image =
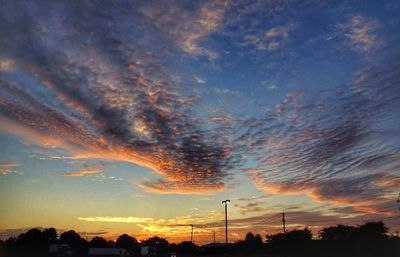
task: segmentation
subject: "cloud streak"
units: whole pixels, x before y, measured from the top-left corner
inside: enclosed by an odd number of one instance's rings
[[[99,158],[132,162],[149,168],[162,175],[162,179],[142,184],[143,189],[153,192],[169,192],[173,193],[198,191],[205,192],[221,190],[224,186],[225,169],[229,167],[229,154],[231,150],[218,130],[209,130],[192,113],[193,97],[179,93],[173,78],[166,74],[159,52],[176,52],[176,45],[192,55],[206,55],[211,58],[213,54],[197,42],[214,31],[222,18],[225,1],[212,1],[200,7],[198,12],[183,9],[178,3],[171,4],[159,9],[153,8],[155,3],[148,3],[138,6],[128,2],[118,4],[104,3],[97,5],[85,4],[77,6],[73,3],[54,4],[46,2],[31,4],[25,1],[16,3],[8,3],[1,13],[7,26],[0,32],[5,36],[0,45],[1,51],[8,54],[7,60],[1,61],[0,117],[3,129],[41,146],[62,148],[68,151],[71,159],[88,158]],[[87,169],[64,174],[68,176],[81,176],[100,172]],[[143,29],[150,31],[163,29],[162,33],[143,33]],[[167,43],[161,46],[158,42],[167,42],[171,36],[176,44]],[[183,12],[180,21],[175,22],[176,12]],[[50,11],[51,15],[41,15],[44,10]],[[124,29],[131,29],[132,33],[125,33]],[[142,23],[143,27],[136,27],[136,23]],[[15,15],[17,8],[21,13]]]
[[[375,32],[380,25],[376,19],[372,19],[359,15],[355,15],[350,18],[348,22],[338,25],[338,28],[344,32],[347,39],[353,48],[357,51],[363,52],[371,50],[372,48],[376,48],[379,40]]]
[[[14,162],[0,162],[0,175],[8,175],[13,173],[17,173],[17,170],[16,172],[15,167],[19,166],[19,164]]]
[[[61,175],[68,177],[83,177],[89,175],[99,174],[103,172],[103,170],[97,168],[91,167],[84,167],[86,168],[77,171],[67,172],[66,172]]]

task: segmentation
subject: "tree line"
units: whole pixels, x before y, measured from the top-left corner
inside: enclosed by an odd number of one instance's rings
[[[116,241],[108,240],[102,237],[96,236],[89,240],[83,238],[73,230],[63,232],[58,236],[56,229],[50,228],[42,230],[35,228],[19,235],[0,242],[0,256],[49,256],[48,249],[51,244],[66,244],[70,246],[74,257],[82,257],[87,256],[89,247],[102,248],[116,247],[123,248],[132,256],[140,256],[140,247],[146,245],[157,246],[157,256],[167,256],[174,252],[181,256],[222,255],[228,251],[231,255],[238,254],[246,254],[282,256],[360,256],[366,257],[373,256],[400,256],[400,237],[388,234],[388,229],[383,222],[368,222],[362,225],[356,226],[339,225],[323,228],[319,233],[319,240],[314,240],[310,228],[296,229],[283,233],[269,234],[264,239],[259,234],[247,233],[244,239],[231,244],[226,248],[223,244],[211,245],[201,247],[187,241],[177,244],[168,242],[165,238],[153,237],[140,241],[129,235],[125,234],[120,235]]]

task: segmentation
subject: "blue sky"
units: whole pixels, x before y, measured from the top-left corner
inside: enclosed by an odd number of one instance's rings
[[[231,198],[232,240],[251,230],[265,234],[280,231],[279,212],[287,211],[291,228],[310,226],[315,230],[337,223],[353,224],[365,220],[384,219],[393,230],[400,228],[395,200],[400,190],[399,125],[399,4],[395,1],[260,1],[214,0],[210,1],[86,1],[80,3],[39,1],[3,1],[0,13],[0,208],[2,238],[34,226],[68,229],[111,237],[126,231],[140,238],[157,234],[174,241],[184,240],[187,235],[185,224],[197,224],[197,242],[207,243],[211,229],[223,230],[221,199]]]

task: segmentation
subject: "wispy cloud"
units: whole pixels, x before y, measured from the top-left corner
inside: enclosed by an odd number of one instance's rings
[[[288,24],[271,28],[265,31],[263,34],[258,32],[258,34],[249,34],[244,36],[243,45],[246,46],[252,46],[259,50],[273,51],[278,49],[289,37],[289,32],[295,27],[293,23],[288,23]]]
[[[13,173],[17,173],[17,170],[16,172],[15,167],[19,166],[19,164],[14,162],[0,162],[0,175],[8,175]]]
[[[254,201],[256,202],[251,202],[244,205],[237,204],[233,205],[238,208],[239,208],[240,213],[243,215],[245,215],[249,213],[260,212],[265,212],[266,210],[266,208],[264,206],[263,207],[261,202]]]
[[[189,224],[199,224],[196,228],[196,233],[210,233],[200,225],[206,222],[207,218],[196,215],[197,216],[179,216],[175,218],[167,219],[144,218],[142,217],[116,217],[112,216],[98,217],[79,217],[78,219],[83,221],[92,222],[119,223],[124,223],[135,224],[141,228],[142,232],[148,235],[161,235],[167,237],[176,236],[180,234],[184,231],[189,231]]]
[[[12,59],[6,58],[0,58],[0,71],[7,72],[14,70],[15,63],[14,63]]]
[[[288,38],[289,34],[289,31],[293,29],[294,26],[293,23],[288,23],[288,24],[271,28],[266,31],[265,32],[265,37],[270,38],[281,38],[285,39]]]
[[[155,220],[153,218],[149,218],[131,217],[119,217],[107,216],[101,217],[103,216],[95,217],[78,217],[78,220],[86,221],[91,222],[103,222],[122,223],[147,223],[152,222]]]
[[[376,34],[376,30],[379,28],[380,24],[376,19],[370,18],[360,15],[356,15],[351,17],[347,23],[339,24],[338,26],[344,33],[348,41],[355,50],[364,52],[373,49],[371,48],[376,48],[379,42],[379,38]]]
[[[93,167],[86,167],[86,168],[76,171],[68,172],[64,173],[63,176],[72,177],[81,177],[89,175],[99,174],[103,172],[104,171]]]
[[[247,202],[252,201],[265,199],[270,197],[270,195],[266,195],[262,194],[264,195],[254,196],[256,195],[249,197],[242,197],[235,199],[238,201]]]
[[[145,5],[139,8],[140,12],[152,22],[157,28],[171,38],[185,52],[195,56],[206,56],[210,59],[214,59],[218,57],[218,53],[200,45],[200,41],[217,30],[224,16],[225,9],[229,1],[221,0],[211,0],[200,6],[198,10],[195,11],[186,9],[178,4],[171,2],[164,4],[157,3],[157,9],[152,5]]]
[[[200,84],[203,84],[207,82],[203,79],[196,76],[194,76],[195,81]]]

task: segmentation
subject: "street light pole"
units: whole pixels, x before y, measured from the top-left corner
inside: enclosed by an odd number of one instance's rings
[[[283,212],[282,215],[282,219],[283,229],[283,233],[286,234],[286,223],[285,216],[285,212]]]
[[[193,229],[194,225],[192,224],[190,224],[191,228],[191,243],[193,243]]]
[[[216,241],[215,229],[213,232],[213,247],[215,247]]]
[[[228,247],[228,226],[227,211],[227,204],[231,201],[229,200],[226,200],[222,201],[222,205],[223,203],[225,207],[225,231],[226,243],[226,247]]]

